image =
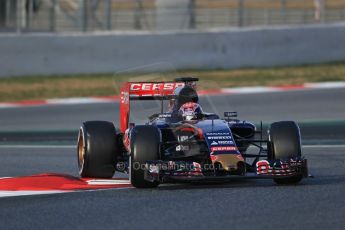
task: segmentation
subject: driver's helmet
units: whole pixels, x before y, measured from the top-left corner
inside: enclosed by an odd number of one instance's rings
[[[181,115],[183,119],[187,121],[200,119],[203,116],[201,116],[203,113],[201,106],[197,103],[191,102],[189,102],[182,105],[179,110],[179,115]]]
[[[175,89],[173,94],[175,97],[169,101],[168,107],[168,111],[171,112],[178,111],[181,107],[184,104],[189,102],[198,103],[199,97],[198,99],[198,95],[194,88],[190,87],[192,86],[186,85],[188,86],[178,87]]]

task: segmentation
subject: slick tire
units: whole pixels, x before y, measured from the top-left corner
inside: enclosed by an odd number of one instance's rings
[[[290,159],[296,157],[301,157],[301,141],[300,130],[298,126],[295,122],[291,121],[282,121],[276,122],[271,124],[269,132],[268,155],[269,159],[278,160],[283,160]],[[274,181],[278,184],[295,184],[299,183],[302,179],[303,175],[294,176],[285,178],[275,178]]]
[[[117,157],[119,153],[119,148],[117,143],[116,132],[114,125],[110,122],[102,121],[87,121],[80,127],[78,139],[78,147],[77,145],[78,153],[78,161],[79,173],[81,177],[86,178],[112,178],[115,172],[116,163]]]
[[[143,125],[134,127],[131,133],[131,145],[130,168],[130,177],[131,183],[134,187],[139,188],[153,188],[158,186],[160,184],[157,182],[149,182],[144,179],[144,175],[145,165],[146,161],[154,160],[158,160],[160,157],[160,149],[161,135],[159,129],[155,127],[151,126],[147,126]]]

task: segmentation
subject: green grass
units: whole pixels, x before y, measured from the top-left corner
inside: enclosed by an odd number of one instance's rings
[[[293,67],[269,68],[252,68],[229,70],[196,71],[192,70],[188,71],[170,72],[164,73],[128,75],[122,74],[75,75],[67,76],[37,76],[0,79],[0,101],[3,102],[27,100],[37,100],[53,98],[75,97],[102,96],[117,95],[121,85],[124,81],[146,81],[171,80],[177,76],[195,76],[200,78],[198,85],[198,89],[215,89],[227,87],[252,86],[273,86],[296,85],[308,82],[345,81],[345,63],[336,63],[332,64],[313,65]]]

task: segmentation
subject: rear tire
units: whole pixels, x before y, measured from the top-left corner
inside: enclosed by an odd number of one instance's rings
[[[277,122],[271,124],[269,131],[268,155],[270,160],[287,160],[293,158],[301,158],[301,141],[300,130],[298,126],[295,122],[291,121],[281,121]],[[294,176],[285,178],[275,178],[274,181],[278,184],[295,184],[299,183],[302,179],[303,175]]]
[[[115,172],[116,161],[118,156],[119,152],[116,135],[116,131],[113,123],[104,121],[87,121],[89,122],[84,122],[80,129],[79,133],[78,142],[78,159],[79,173],[81,177],[86,178],[112,178]]]
[[[135,126],[131,133],[131,145],[130,168],[130,177],[131,183],[134,187],[139,188],[153,188],[158,186],[160,184],[157,182],[150,182],[144,179],[144,169],[146,161],[154,160],[158,160],[160,157],[160,145],[161,135],[159,129],[153,126],[143,126]]]

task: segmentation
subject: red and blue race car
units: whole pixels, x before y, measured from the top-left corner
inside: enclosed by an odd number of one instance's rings
[[[262,138],[262,125],[260,130],[252,123],[237,119],[237,112],[224,112],[224,119],[213,113],[207,113],[202,109],[196,89],[197,78],[179,78],[172,82],[129,82],[124,84],[121,90],[120,113],[120,124],[117,130],[112,122],[100,121],[85,121],[80,128],[78,139],[78,160],[80,177],[103,178],[111,178],[116,171],[129,173],[130,180],[133,186],[139,188],[152,188],[164,183],[207,181],[224,181],[241,178],[272,179],[279,184],[295,184],[308,176],[307,161],[302,155],[300,130],[295,121],[282,121],[272,123],[268,130],[267,138]],[[131,101],[158,100],[162,102],[159,112],[151,115],[146,123],[141,124],[130,123]],[[251,145],[258,150],[254,153],[247,151]],[[168,102],[168,109],[164,111],[164,102]]]

